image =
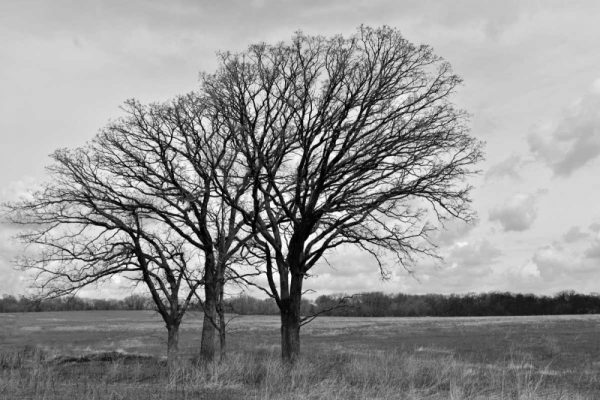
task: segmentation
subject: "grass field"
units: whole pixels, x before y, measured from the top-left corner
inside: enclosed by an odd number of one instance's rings
[[[600,316],[507,317],[473,318],[356,318],[322,317],[302,329],[302,359],[293,370],[284,369],[279,362],[278,317],[262,316],[239,317],[231,320],[229,337],[229,356],[226,362],[196,367],[191,361],[199,345],[202,314],[190,313],[184,322],[181,333],[182,367],[169,378],[164,363],[166,331],[158,315],[152,312],[128,311],[99,311],[95,312],[76,312],[0,314],[0,399],[247,399],[405,399],[600,399]]]

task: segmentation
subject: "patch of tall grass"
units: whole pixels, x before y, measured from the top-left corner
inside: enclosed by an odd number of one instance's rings
[[[561,373],[545,368],[536,369],[525,359],[511,358],[502,364],[469,364],[448,353],[431,351],[375,352],[361,354],[336,349],[306,354],[291,368],[281,363],[277,346],[230,354],[224,362],[198,363],[191,358],[182,358],[176,369],[167,374],[164,360],[113,352],[66,358],[37,348],[30,347],[15,351],[0,353],[0,399],[7,399],[127,399],[135,400],[148,399],[339,399],[523,399],[586,399],[599,398],[600,388],[597,377],[581,374],[574,385],[561,378]]]

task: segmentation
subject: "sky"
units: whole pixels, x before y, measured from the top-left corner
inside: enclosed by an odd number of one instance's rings
[[[470,113],[471,134],[486,143],[486,160],[479,165],[481,173],[470,181],[474,185],[472,207],[478,216],[475,224],[450,223],[436,237],[443,260],[421,259],[409,271],[389,264],[390,279],[382,280],[374,260],[350,248],[330,254],[327,262],[318,266],[306,286],[319,294],[373,291],[419,293],[456,293],[506,291],[551,294],[564,290],[600,293],[600,50],[599,1],[415,1],[380,0],[306,1],[245,0],[217,2],[191,1],[22,0],[0,2],[0,202],[15,200],[44,180],[50,154],[57,148],[82,146],[109,121],[122,115],[119,107],[126,99],[135,98],[145,102],[162,101],[197,88],[199,72],[215,70],[217,50],[241,51],[251,43],[286,41],[297,31],[319,35],[352,34],[360,24],[396,27],[410,42],[431,45],[436,53],[450,62],[464,82],[453,101]],[[23,250],[11,239],[16,229],[0,224],[0,294],[25,294],[29,278],[10,263]],[[111,284],[84,292],[92,296],[123,296],[129,289],[116,278]]]

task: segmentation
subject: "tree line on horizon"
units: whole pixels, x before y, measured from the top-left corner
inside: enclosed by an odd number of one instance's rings
[[[563,291],[551,296],[505,292],[497,292],[442,295],[438,294],[388,294],[380,292],[360,293],[352,296],[340,295],[320,295],[313,301],[304,298],[300,310],[302,316],[316,315],[354,317],[458,317],[548,315],[600,314],[600,293],[583,294],[572,291]],[[155,305],[150,297],[139,295],[133,295],[120,299],[95,299],[72,296],[53,299],[34,299],[23,296],[4,295],[0,300],[0,313],[27,312],[111,310],[155,310]],[[241,295],[223,300],[226,313],[242,315],[279,315],[277,304],[270,298],[259,299],[248,295]],[[192,303],[189,310],[202,311],[201,304]]]

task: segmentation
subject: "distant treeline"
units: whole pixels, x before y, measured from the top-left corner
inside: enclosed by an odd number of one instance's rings
[[[4,313],[21,312],[63,311],[111,310],[137,310],[152,309],[153,303],[151,299],[140,295],[132,295],[122,299],[92,299],[73,296],[42,300],[29,298],[24,296],[17,298],[11,295],[4,295],[0,300],[0,312]]]
[[[398,294],[386,294],[379,292],[364,293],[352,296],[336,295],[324,295],[317,297],[313,303],[304,300],[300,314],[307,315],[318,313],[331,316],[368,316],[373,317],[396,316],[400,317],[417,316],[494,316],[581,314],[600,313],[600,294],[579,294],[572,291],[565,291],[552,296],[538,296],[531,294],[517,294],[506,292],[458,295],[444,295],[432,294],[420,295]],[[269,299],[261,300],[246,296],[226,300],[228,308],[233,312],[244,315],[259,314],[274,315],[279,313],[273,300]]]
[[[321,314],[330,316],[373,317],[396,316],[400,317],[413,316],[502,316],[525,315],[593,314],[600,313],[600,294],[579,294],[572,291],[565,291],[552,296],[539,296],[531,294],[517,294],[506,292],[458,295],[444,295],[432,294],[420,295],[398,294],[386,294],[379,292],[363,293],[351,296],[339,295],[324,295],[317,297],[315,301],[302,300],[301,315]],[[137,294],[119,300],[111,299],[92,299],[73,297],[44,300],[33,300],[26,297],[17,298],[10,295],[4,295],[0,300],[0,312],[71,311],[100,310],[150,310],[154,307],[151,299]],[[225,300],[226,312],[244,315],[279,315],[278,309],[273,299],[259,299],[245,295]],[[201,310],[200,305],[194,305],[192,309]]]
[[[506,292],[499,292],[459,295],[439,295],[435,294],[417,295],[402,294],[390,295],[378,292],[366,293],[345,299],[346,307],[336,307],[345,298],[341,296],[321,296],[316,299],[315,304],[316,311],[334,309],[323,314],[327,315],[348,316],[494,316],[582,314],[600,313],[600,294],[595,293],[586,295],[569,291],[559,293],[553,296],[538,296],[531,294],[517,294]]]

